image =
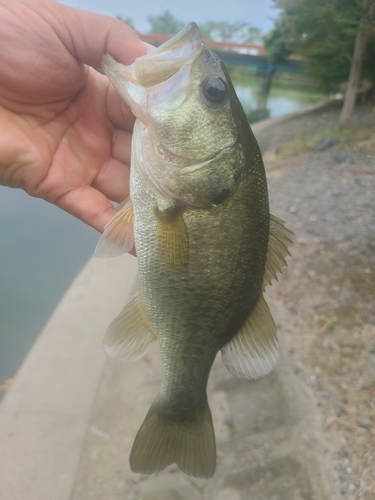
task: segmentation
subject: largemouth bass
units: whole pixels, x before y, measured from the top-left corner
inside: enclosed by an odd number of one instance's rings
[[[133,132],[130,196],[119,208],[118,213],[107,226],[98,244],[96,255],[103,257],[127,252],[135,245],[139,264],[138,293],[108,328],[104,342],[106,351],[112,356],[127,361],[139,359],[153,340],[159,339],[162,365],[162,378],[160,390],[135,439],[130,458],[132,471],[144,473],[157,472],[174,462],[187,474],[208,479],[214,474],[216,463],[216,446],[211,414],[206,395],[206,387],[210,369],[219,350],[228,369],[238,377],[255,378],[270,373],[277,361],[276,329],[263,295],[265,288],[286,263],[290,232],[278,218],[270,216],[266,179],[260,151],[223,63],[204,43],[196,24],[191,23],[172,39],[128,66],[117,63],[108,55],[103,57],[103,70],[137,117]]]

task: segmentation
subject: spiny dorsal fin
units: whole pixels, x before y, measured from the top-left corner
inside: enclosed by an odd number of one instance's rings
[[[117,208],[117,212],[106,225],[103,233],[99,240],[95,250],[95,256],[101,258],[118,256],[128,252],[134,247],[134,225],[133,206],[129,197]]]
[[[126,362],[131,362],[140,359],[145,353],[150,343],[156,339],[156,335],[152,331],[148,323],[144,309],[138,292],[130,302],[111,323],[106,332],[103,342],[105,352],[110,356]]]
[[[221,352],[223,361],[230,372],[237,377],[246,378],[257,378],[267,374],[275,367],[278,357],[278,343],[276,335],[276,327],[271,315],[267,304],[262,294],[250,316],[234,338],[222,348]]]
[[[270,285],[273,279],[278,280],[277,274],[282,272],[282,267],[287,265],[285,258],[289,255],[291,255],[288,248],[292,243],[290,236],[294,233],[285,227],[285,222],[278,218],[270,214],[270,227],[269,238],[265,269],[263,279],[263,291],[267,285]]]

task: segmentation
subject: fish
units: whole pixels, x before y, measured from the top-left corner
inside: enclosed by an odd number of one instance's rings
[[[162,369],[160,389],[137,434],[130,455],[130,466],[133,471],[145,474],[157,473],[174,462],[185,474],[211,479],[216,469],[216,447],[214,430],[206,390],[210,370],[218,352],[229,371],[237,377],[256,378],[267,374],[276,366],[278,355],[276,328],[263,294],[265,289],[286,264],[292,234],[283,221],[270,214],[266,178],[260,150],[223,62],[205,43],[196,24],[190,22],[177,35],[126,67],[107,55],[103,56],[102,65],[105,73],[136,117],[133,133],[130,182],[130,196],[119,206],[116,214],[106,227],[95,250],[98,257],[109,257],[128,252],[135,246],[138,262],[137,292],[108,328],[104,341],[105,351],[112,357],[129,362],[140,359],[154,340],[159,342]]]

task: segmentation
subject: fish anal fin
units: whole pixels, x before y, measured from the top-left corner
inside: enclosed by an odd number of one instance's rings
[[[130,251],[134,245],[134,223],[133,206],[129,197],[117,208],[117,212],[107,224],[101,237],[100,238],[95,250],[95,256],[101,258],[112,257],[121,255]]]
[[[132,362],[141,358],[145,353],[150,343],[157,338],[150,328],[139,294],[137,294],[112,322],[106,332],[103,342],[104,349],[107,354],[112,357],[127,362]]]
[[[162,407],[156,399],[149,411],[135,439],[130,456],[130,464],[132,471],[147,474],[159,472],[172,463],[176,463],[184,473],[197,477],[208,478],[213,476],[216,466],[216,449],[215,438],[210,409],[207,402],[205,410],[201,417],[193,421],[174,421],[164,415]]]
[[[265,375],[271,371],[276,365],[278,357],[278,343],[276,335],[276,327],[264,297],[261,295],[250,316],[232,340],[221,349],[222,357],[223,361],[230,372],[237,377],[246,378],[257,378]]]
[[[177,270],[184,269],[186,268],[188,261],[188,253],[189,247],[187,230],[183,218],[181,210],[176,206],[174,209],[163,212],[158,210],[155,211],[157,219],[157,234],[158,254],[161,261],[166,263],[170,267]]]
[[[272,280],[278,280],[277,274],[282,272],[282,268],[287,265],[286,258],[287,256],[291,255],[288,249],[292,242],[290,238],[294,233],[285,226],[285,222],[278,218],[270,214],[270,227],[269,238],[265,269],[263,279],[263,291],[266,286],[271,284]]]

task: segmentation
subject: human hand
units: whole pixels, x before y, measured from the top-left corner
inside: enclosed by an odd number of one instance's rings
[[[92,68],[99,68],[102,55],[108,53],[124,64],[129,64],[146,52],[146,47],[132,30],[121,21],[65,6],[52,0],[0,0],[0,153],[0,184],[23,189],[30,195],[42,198],[56,205],[102,232],[105,225],[116,212],[109,200],[120,202],[129,194],[130,145],[134,118],[130,110],[105,77]]]

